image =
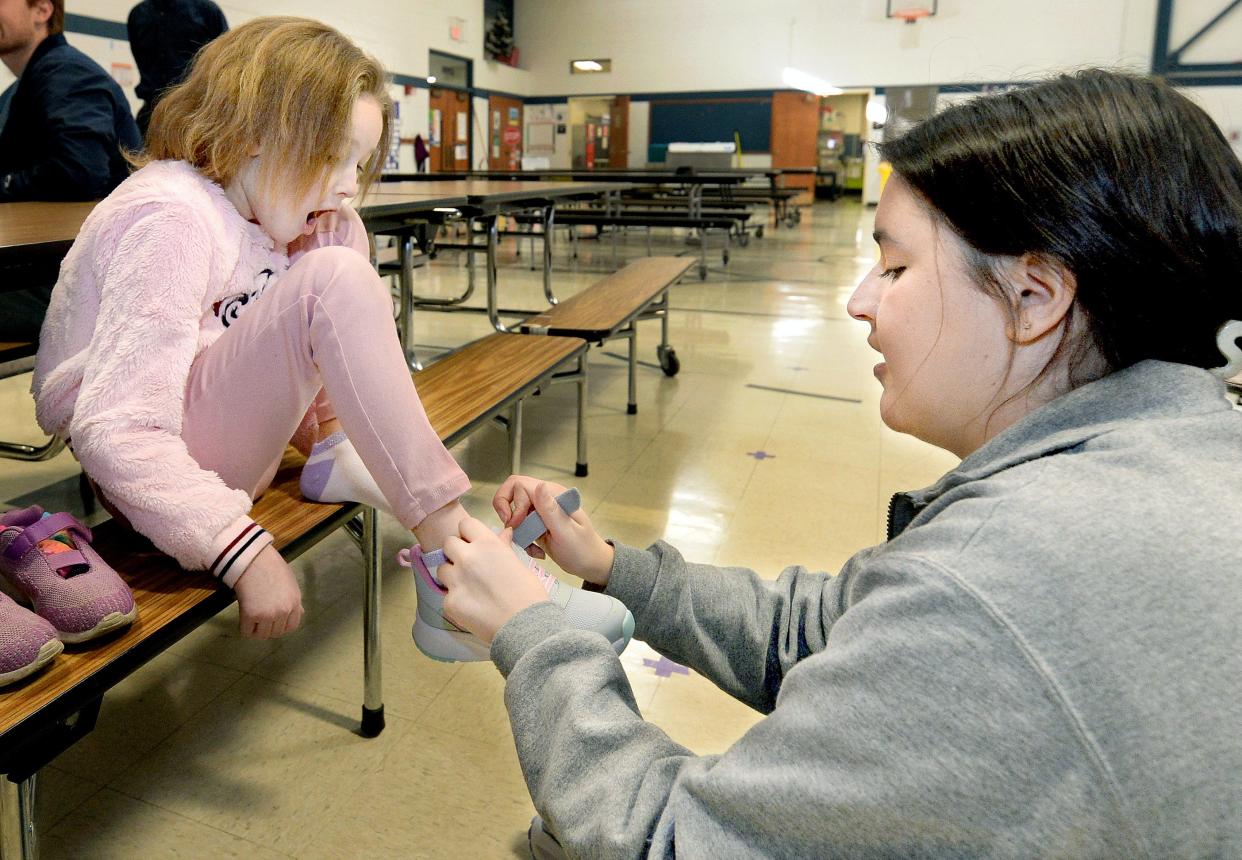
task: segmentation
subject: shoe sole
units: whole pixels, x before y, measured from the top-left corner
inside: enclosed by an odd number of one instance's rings
[[[62,642],[70,644],[78,644],[102,636],[129,625],[137,618],[138,608],[136,604],[126,613],[113,612],[107,615],[94,627],[86,631],[77,633],[57,630],[57,634]]]
[[[64,645],[59,639],[53,639],[44,644],[40,649],[34,661],[21,668],[5,673],[0,673],[0,686],[6,686],[22,679],[42,669],[63,651]]]
[[[91,629],[83,632],[76,632],[57,630],[57,636],[62,643],[76,644],[99,637],[132,623],[137,616],[138,608],[136,602],[129,612],[125,613],[114,612],[107,615]],[[33,603],[23,591],[5,577],[0,575],[0,590],[20,605],[34,612]]]
[[[475,636],[467,632],[442,629],[432,626],[417,615],[412,630],[413,639],[419,651],[429,658],[441,662],[476,662],[490,660],[490,648]],[[632,614],[627,609],[622,624],[622,638],[610,643],[615,652],[619,655],[624,651],[632,637],[635,624]]]
[[[413,640],[420,651],[429,658],[441,662],[476,662],[490,660],[490,650],[481,640],[469,633],[438,628],[428,623],[417,615],[412,630]]]

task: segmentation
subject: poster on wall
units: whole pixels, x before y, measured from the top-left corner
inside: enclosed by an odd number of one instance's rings
[[[520,149],[521,145],[521,129],[516,127],[506,127],[503,133],[503,144],[507,147],[516,149]]]
[[[393,102],[392,132],[389,152],[384,166],[384,170],[400,170],[400,150],[402,133],[401,112],[401,102],[398,100]]]
[[[468,119],[468,115],[466,111],[457,111],[456,136],[457,142],[466,142],[468,139],[468,132],[469,128]]]
[[[519,108],[515,106],[508,107],[508,124],[511,126],[518,126],[520,122]]]

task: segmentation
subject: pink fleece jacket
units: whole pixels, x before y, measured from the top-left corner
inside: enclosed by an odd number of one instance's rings
[[[294,249],[277,248],[262,228],[245,220],[220,188],[184,161],[153,162],[133,174],[91,212],[63,263],[42,330],[33,383],[37,421],[46,432],[70,440],[83,467],[132,526],[189,570],[208,569],[230,586],[271,538],[247,516],[253,503],[245,491],[228,488],[215,472],[203,470],[190,455],[180,435],[186,386],[191,364],[291,263],[310,248],[331,243],[331,235],[316,234]],[[351,235],[365,236],[356,212],[346,210],[345,219],[355,222]]]

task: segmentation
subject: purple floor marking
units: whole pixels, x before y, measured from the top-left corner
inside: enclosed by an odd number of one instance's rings
[[[646,667],[653,668],[657,677],[669,677],[674,673],[679,674],[688,675],[690,671],[686,667],[669,660],[662,656],[657,660],[648,658],[644,658],[644,664]]]

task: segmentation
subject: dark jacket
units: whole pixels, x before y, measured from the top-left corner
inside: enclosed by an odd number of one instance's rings
[[[0,138],[0,201],[25,200],[88,200],[104,197],[128,175],[128,166],[121,154],[121,147],[137,150],[143,145],[127,101],[119,86],[100,66],[57,34],[48,37],[37,47],[17,85]]]
[[[135,92],[144,102],[137,119],[140,130],[145,136],[153,108],[163,91],[180,82],[198,50],[228,29],[227,21],[220,7],[210,0],[144,0],[129,11],[127,27],[130,46],[141,76]]]

